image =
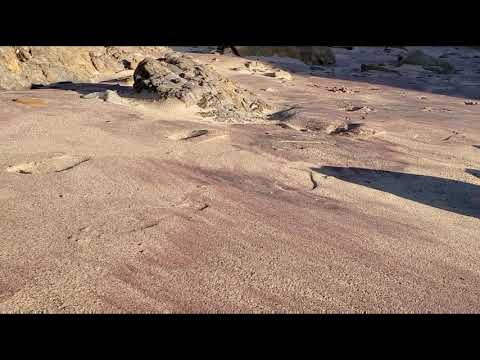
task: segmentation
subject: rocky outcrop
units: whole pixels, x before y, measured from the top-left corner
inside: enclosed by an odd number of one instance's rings
[[[28,88],[33,84],[46,84],[64,81],[74,81],[93,82],[98,76],[113,74],[126,69],[134,69],[141,60],[148,56],[160,56],[169,50],[163,47],[57,47],[53,46],[37,47],[22,47],[2,46],[0,50],[0,88],[7,89],[17,89]]]
[[[297,59],[309,65],[333,65],[336,63],[335,54],[331,48],[324,46],[235,46],[241,56],[269,56],[288,57]]]
[[[404,64],[417,65],[421,66],[425,69],[438,73],[443,74],[450,74],[455,72],[454,67],[450,63],[427,54],[420,50],[412,50],[404,56],[399,56],[398,63],[398,67]]]
[[[164,57],[156,59],[148,58],[142,61],[135,70],[134,77],[134,88],[140,93],[147,93],[158,100],[178,99],[188,107],[198,106],[202,115],[208,117],[214,117],[219,120],[251,120],[257,118],[263,118],[265,111],[270,107],[250,91],[243,89],[230,80],[222,76],[209,65],[203,65],[196,62],[190,57],[177,53],[168,53]]]

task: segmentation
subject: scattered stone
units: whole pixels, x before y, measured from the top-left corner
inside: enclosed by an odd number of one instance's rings
[[[208,130],[202,129],[200,130],[189,130],[173,134],[167,137],[170,139],[173,140],[185,140],[197,137],[204,135],[208,133]]]
[[[289,81],[293,79],[292,75],[286,71],[282,70],[278,70],[278,71],[266,73],[263,75],[270,77],[279,78],[277,79],[287,80]]]
[[[125,102],[125,98],[124,100],[121,96],[119,96],[117,92],[112,90],[105,90],[107,91],[99,92],[95,92],[84,95],[81,95],[81,98],[88,99],[100,99],[106,101],[104,102],[108,102],[121,105],[126,103]]]
[[[347,108],[346,111],[350,112],[359,111],[357,110],[361,110],[365,107],[363,106],[351,106]]]
[[[269,66],[261,62],[257,61],[249,61],[244,64],[246,68],[252,72],[264,72],[269,71],[272,69],[271,66]]]
[[[247,69],[246,69],[243,67],[235,67],[230,69],[233,71],[235,71],[241,74],[251,74],[251,72]]]
[[[26,62],[32,58],[31,50],[27,47],[20,47],[15,50],[16,55],[19,61],[24,62]]]
[[[290,119],[295,116],[298,115],[299,111],[299,107],[295,106],[292,106],[292,107],[276,112],[272,114],[268,115],[268,119],[271,120],[285,121]]]
[[[336,92],[348,93],[350,94],[355,92],[345,87],[339,87],[335,86],[333,87],[327,87],[326,89],[331,92],[338,93]]]
[[[260,89],[267,92],[276,92],[277,90],[273,88],[266,88],[264,89]]]
[[[374,112],[375,111],[374,109],[367,106],[362,106],[350,105],[349,106],[340,109],[347,111],[348,112],[355,112],[360,111],[364,113]]]
[[[188,107],[195,105],[205,111],[199,114],[214,117],[218,120],[245,119],[250,121],[256,118],[264,118],[266,110],[270,108],[267,104],[250,91],[241,88],[232,81],[222,76],[209,65],[201,65],[188,56],[172,52],[159,59],[147,58],[140,63],[134,73],[134,87],[138,93],[146,92],[158,100],[177,99],[181,101]]]
[[[109,102],[114,104],[118,104],[120,105],[125,104],[125,99],[124,99],[120,96],[119,96],[117,92],[112,90],[106,90],[100,98],[104,100],[105,102]]]
[[[329,135],[335,135],[345,133],[358,128],[362,125],[360,124],[351,123],[346,121],[338,121],[329,125],[325,130],[325,132]]]
[[[338,122],[331,124],[326,128],[325,132],[329,135],[337,134],[343,132],[348,131],[349,124],[345,122]]]

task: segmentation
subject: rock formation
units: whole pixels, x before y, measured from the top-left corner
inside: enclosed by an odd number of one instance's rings
[[[424,69],[443,74],[450,74],[456,71],[455,70],[454,67],[448,62],[427,54],[422,51],[417,49],[411,51],[404,56],[400,56],[398,60],[398,65],[400,66],[404,64],[417,65],[422,66]]]
[[[46,84],[63,81],[75,81],[92,82],[99,76],[113,74],[126,69],[134,69],[139,62],[147,56],[159,56],[169,49],[162,47],[59,47],[52,46],[38,47],[24,47],[2,46],[0,50],[0,88],[7,89],[17,89],[28,88],[33,84]]]
[[[288,57],[297,59],[309,65],[333,65],[336,63],[334,51],[330,48],[325,46],[235,46],[241,56],[269,56]]]
[[[249,91],[241,88],[229,79],[223,77],[208,65],[201,65],[188,56],[172,52],[159,59],[149,58],[142,61],[135,70],[134,77],[134,88],[139,92],[147,93],[151,96],[160,100],[177,99],[181,101],[188,107],[195,105],[202,109],[201,114],[207,117],[214,117],[221,120],[237,119],[246,120],[263,117],[269,106],[255,95]]]

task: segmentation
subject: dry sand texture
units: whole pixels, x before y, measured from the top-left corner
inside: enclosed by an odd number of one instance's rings
[[[247,59],[194,52],[195,59],[214,68],[271,104],[276,114],[265,120],[241,123],[213,121],[177,104],[149,105],[128,97],[130,86],[123,83],[73,84],[48,89],[0,91],[0,312],[100,312],[220,313],[257,312],[321,313],[406,312],[479,312],[480,308],[480,115],[478,80],[480,67],[479,51],[467,48],[438,48],[427,50],[445,56],[460,72],[443,76],[410,64],[395,68],[401,74],[385,71],[360,71],[360,63],[392,63],[400,49],[385,52],[383,48],[357,48],[353,50],[335,49],[337,66],[310,67],[286,58]],[[289,72],[292,79],[264,74],[281,70]],[[80,97],[110,89],[114,95]]]

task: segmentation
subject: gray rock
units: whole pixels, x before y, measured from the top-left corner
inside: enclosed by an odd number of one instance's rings
[[[146,92],[159,100],[176,99],[180,100],[188,107],[195,105],[202,109],[201,115],[214,117],[220,120],[239,119],[245,120],[264,117],[264,112],[269,109],[268,105],[254,94],[238,86],[233,82],[217,73],[210,65],[201,65],[188,56],[176,53],[169,53],[158,59],[148,58],[140,62],[134,73],[134,87],[138,93]]]
[[[329,135],[334,135],[350,133],[352,132],[357,134],[362,133],[371,132],[369,133],[374,133],[373,131],[369,130],[362,130],[361,128],[363,124],[359,123],[352,123],[348,121],[336,121],[332,123],[325,129],[325,132]]]

